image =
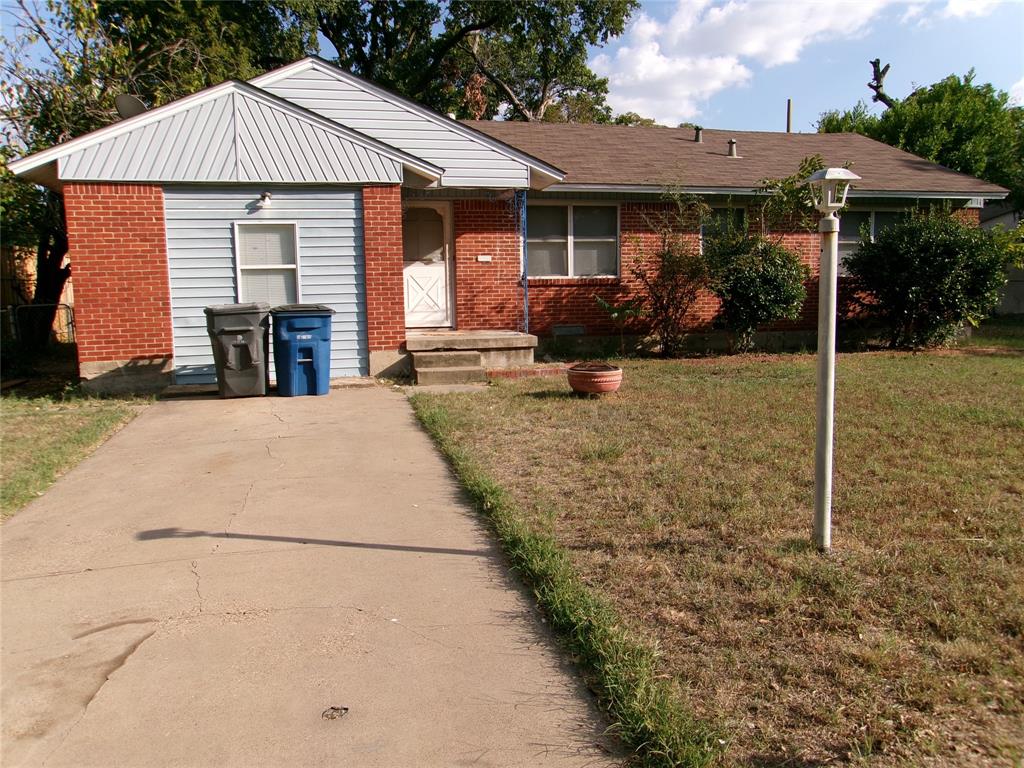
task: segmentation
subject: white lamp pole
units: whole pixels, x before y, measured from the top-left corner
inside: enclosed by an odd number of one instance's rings
[[[836,213],[844,206],[851,182],[861,178],[845,168],[829,168],[812,174],[807,182],[811,189],[814,205],[823,215],[819,223],[821,238],[821,251],[819,277],[817,353],[818,357],[815,468],[815,502],[813,540],[819,550],[826,552],[831,549],[831,513],[835,371],[835,349],[839,220]]]

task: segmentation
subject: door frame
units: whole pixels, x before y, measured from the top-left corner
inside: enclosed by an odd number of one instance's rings
[[[453,208],[452,201],[413,200],[403,201],[403,227],[405,210],[412,208],[426,208],[434,210],[441,216],[444,241],[444,257],[446,286],[448,309],[448,323],[440,326],[404,326],[408,329],[456,328],[455,282],[454,235]],[[404,289],[404,249],[403,251],[403,293]],[[403,295],[403,313],[405,304]]]

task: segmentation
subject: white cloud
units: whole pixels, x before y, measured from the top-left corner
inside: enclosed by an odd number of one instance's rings
[[[747,84],[754,76],[749,64],[771,67],[795,62],[808,44],[863,34],[884,7],[898,0],[839,0],[829,3],[811,3],[776,0],[727,0],[715,4],[709,0],[678,0],[672,16],[663,23],[642,12],[634,19],[615,51],[599,54],[590,63],[596,73],[609,78],[609,102],[617,112],[634,111],[671,125],[697,117],[705,100],[722,90]]]
[[[754,79],[754,67],[768,68],[798,62],[807,46],[826,41],[864,36],[885,9],[895,6],[901,12],[897,23],[927,24],[934,18],[964,19],[990,13],[1002,0],[833,0],[829,3],[794,0],[678,0],[668,21],[660,21],[643,12],[635,17],[617,46],[592,58],[591,65],[595,72],[609,79],[609,103],[618,112],[633,111],[671,125],[698,117],[705,102],[719,91],[749,84]]]
[[[946,18],[963,18],[978,17],[986,15],[996,8],[1004,0],[948,0],[940,15]]]
[[[1011,104],[1019,106],[1024,106],[1024,77],[1023,77],[1012,85],[1009,90],[1010,102]]]
[[[921,2],[913,2],[908,4],[900,19],[900,23],[906,24],[915,21],[921,22],[928,4]]]

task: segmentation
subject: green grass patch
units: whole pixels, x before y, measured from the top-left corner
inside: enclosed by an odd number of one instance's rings
[[[1024,351],[1024,315],[1005,315],[990,318],[981,323],[972,333],[970,338],[965,340],[964,345],[971,347],[999,347]]]
[[[142,400],[102,399],[70,395],[49,397],[30,397],[4,396],[0,402],[0,437],[2,444],[0,455],[0,516],[5,519],[46,490],[57,478],[84,458],[101,442],[125,423],[137,412]]]
[[[601,703],[614,719],[614,732],[635,751],[644,766],[709,766],[719,752],[717,731],[694,718],[669,680],[659,676],[656,652],[627,629],[612,606],[584,584],[574,570],[569,559],[553,537],[533,528],[517,510],[511,498],[458,444],[451,414],[445,406],[416,395],[412,400],[417,415],[450,462],[480,512],[490,521],[512,564],[530,586],[555,631],[586,674]],[[605,449],[598,449],[597,454],[604,458]]]

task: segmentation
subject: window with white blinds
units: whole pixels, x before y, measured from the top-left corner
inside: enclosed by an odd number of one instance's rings
[[[297,225],[293,223],[235,223],[236,260],[238,275],[238,302],[266,302],[273,306],[283,304],[298,303],[300,299],[297,245]]]

